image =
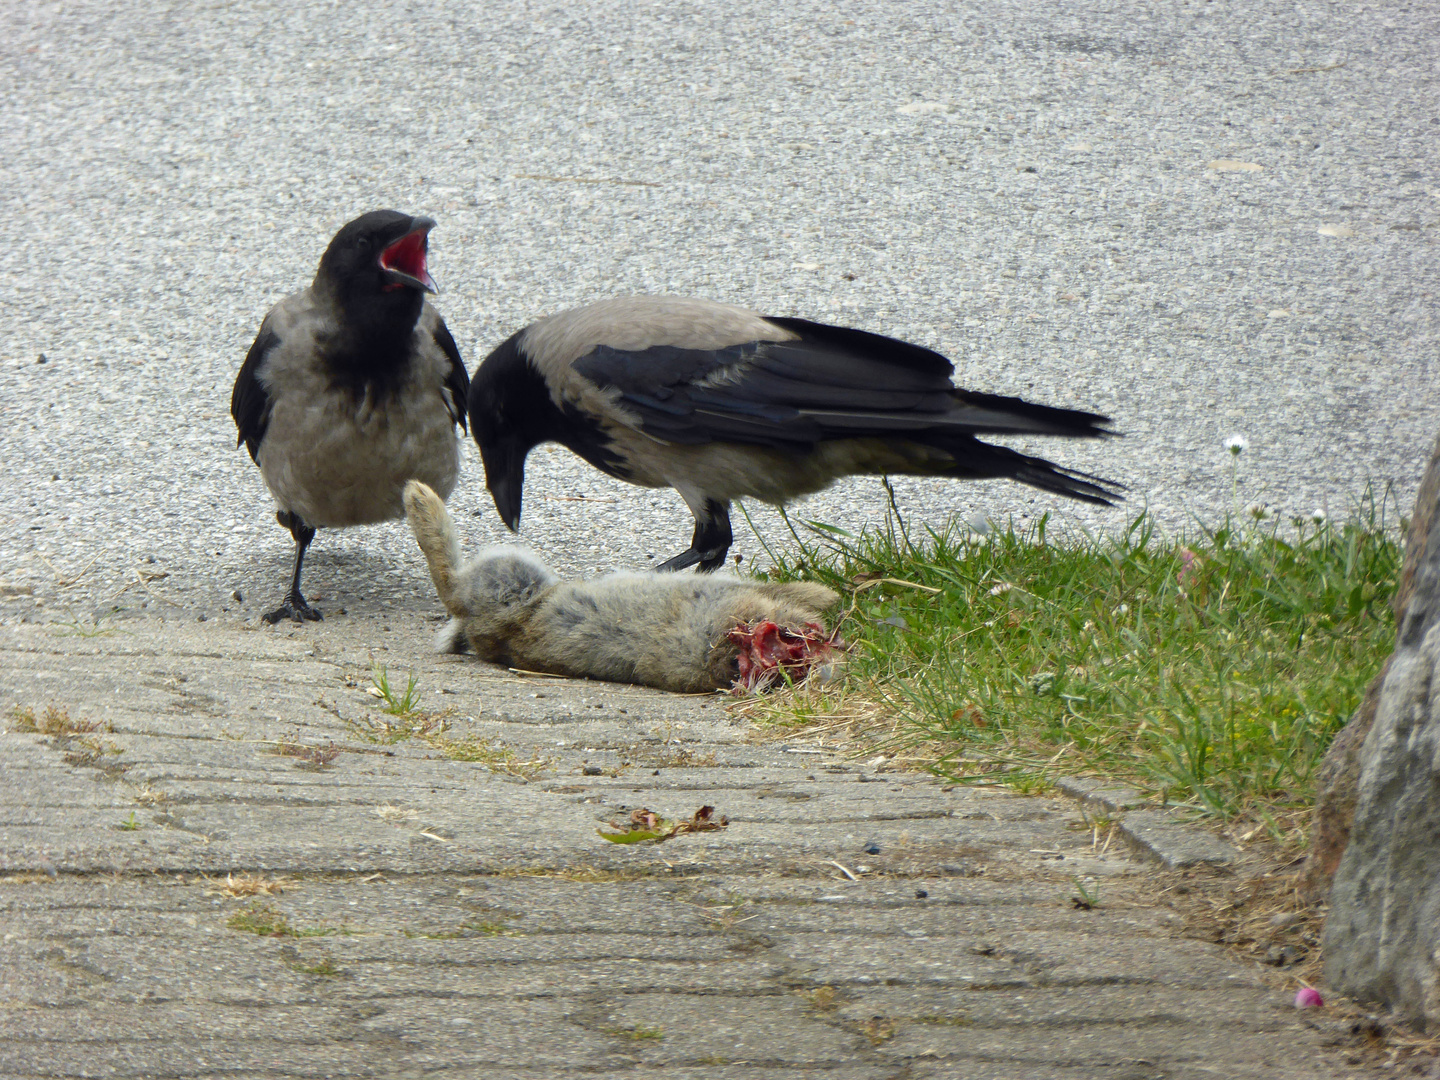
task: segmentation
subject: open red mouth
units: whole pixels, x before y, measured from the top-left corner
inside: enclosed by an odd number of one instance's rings
[[[426,261],[429,227],[422,227],[414,230],[385,248],[379,258],[379,266],[396,278],[393,287],[411,286],[432,292],[436,291],[436,287],[426,268]]]

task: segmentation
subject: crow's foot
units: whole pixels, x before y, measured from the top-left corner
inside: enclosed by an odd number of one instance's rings
[[[287,597],[285,602],[281,607],[262,616],[264,622],[273,626],[285,618],[298,623],[305,621],[320,621],[324,618],[319,610],[310,606],[302,595],[296,594]]]

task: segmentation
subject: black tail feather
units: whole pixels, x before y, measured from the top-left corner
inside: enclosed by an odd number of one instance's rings
[[[1038,489],[1099,505],[1112,506],[1124,499],[1124,485],[1095,475],[1065,468],[1043,459],[1020,456],[1023,463],[1011,476],[1016,480]]]
[[[944,444],[935,443],[955,457],[951,467],[937,470],[938,474],[970,479],[1012,479],[1044,491],[1095,504],[1108,506],[1124,500],[1125,486],[1099,476],[1066,468],[1040,457],[1026,455],[1008,448],[992,445],[972,438],[961,440],[946,440]]]

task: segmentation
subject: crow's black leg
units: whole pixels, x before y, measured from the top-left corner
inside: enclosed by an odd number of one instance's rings
[[[280,510],[276,516],[279,523],[290,530],[297,546],[293,575],[290,588],[281,607],[263,616],[264,621],[272,625],[287,617],[296,622],[322,620],[322,613],[308,604],[299,589],[304,555],[315,534],[315,529],[307,525],[295,513]]]
[[[722,565],[733,539],[729,515],[729,504],[706,498],[702,511],[696,514],[696,524],[690,548],[656,567],[659,571],[678,571],[697,564],[699,572],[711,572]]]

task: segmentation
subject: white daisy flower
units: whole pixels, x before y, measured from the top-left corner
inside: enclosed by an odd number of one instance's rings
[[[1234,456],[1239,456],[1248,446],[1248,441],[1242,434],[1232,434],[1224,440],[1224,447]]]

